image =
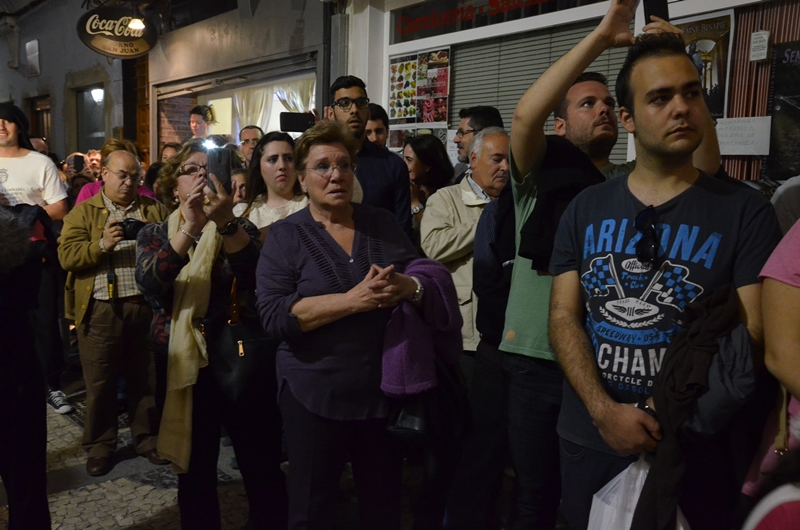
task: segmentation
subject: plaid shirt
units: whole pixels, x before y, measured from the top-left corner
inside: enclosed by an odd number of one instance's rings
[[[93,298],[100,300],[109,300],[108,283],[107,275],[110,269],[112,258],[114,271],[116,275],[116,298],[122,298],[141,295],[135,281],[136,253],[136,240],[124,240],[117,243],[112,252],[104,255],[102,260],[98,265],[94,281]],[[109,212],[108,223],[115,221],[121,221],[126,218],[133,218],[145,221],[140,208],[138,197],[128,207],[123,208],[110,201],[101,189],[102,199]]]

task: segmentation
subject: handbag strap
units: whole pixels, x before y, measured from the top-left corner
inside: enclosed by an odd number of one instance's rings
[[[228,310],[228,325],[233,326],[238,326],[240,323],[240,318],[238,304],[238,297],[237,282],[236,277],[234,277],[231,290],[230,299]]]
[[[778,431],[774,442],[776,454],[780,457],[784,455],[788,450],[789,435],[788,428],[788,424],[789,420],[788,416],[789,394],[786,388],[782,385],[780,386],[779,403],[780,406],[778,416]]]

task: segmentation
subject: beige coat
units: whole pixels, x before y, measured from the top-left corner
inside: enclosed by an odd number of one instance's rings
[[[95,196],[75,206],[65,218],[59,242],[58,255],[62,268],[68,272],[65,291],[65,318],[74,319],[77,326],[81,324],[85,316],[89,302],[92,297],[96,268],[103,256],[99,243],[109,215],[99,191]],[[148,197],[139,195],[138,199],[143,218],[149,223],[165,221],[168,215],[164,205]]]
[[[427,257],[443,263],[452,273],[464,322],[462,330],[463,350],[475,352],[480,338],[476,326],[477,301],[472,291],[473,279],[473,246],[477,224],[483,209],[488,204],[474,192],[466,178],[457,185],[442,188],[427,200],[420,228],[421,248]]]

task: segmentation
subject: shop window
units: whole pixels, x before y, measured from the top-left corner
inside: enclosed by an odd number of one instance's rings
[[[91,149],[100,149],[106,140],[105,127],[105,114],[104,109],[105,91],[102,85],[76,90],[77,106],[76,104],[77,116],[78,138],[77,150],[84,153]]]
[[[29,99],[29,114],[31,118],[30,123],[30,136],[35,137],[39,137],[50,138],[51,134],[51,103],[49,95],[33,97]]]

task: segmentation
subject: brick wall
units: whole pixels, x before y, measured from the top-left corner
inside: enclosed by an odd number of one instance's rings
[[[190,110],[199,103],[197,97],[190,95],[185,96],[179,96],[159,101],[158,105],[159,113],[159,147],[168,142],[175,142],[182,143],[192,136],[189,123],[190,119]]]

